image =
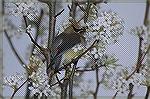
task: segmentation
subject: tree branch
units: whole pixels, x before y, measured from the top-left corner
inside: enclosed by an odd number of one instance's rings
[[[61,88],[62,84],[57,75],[56,73],[56,78]]]
[[[73,63],[76,63],[74,64],[69,78],[70,78],[69,83],[69,99],[73,99],[73,83],[75,71],[76,71],[77,61]]]
[[[57,85],[55,84],[60,84],[61,81],[65,79],[63,78],[59,80],[60,81],[50,85],[51,87]]]
[[[97,96],[100,84],[99,77],[99,70],[97,64],[96,66],[96,71],[95,69],[96,77],[96,88],[94,93],[93,94],[94,99],[97,99]]]
[[[133,93],[132,95],[134,86],[131,82],[129,85],[129,91],[127,99],[132,99],[134,95]]]
[[[75,59],[70,62],[66,64],[62,67],[58,69],[58,71],[62,71],[61,70],[66,68],[76,61],[77,61],[84,55],[91,49],[94,47],[95,43],[99,42],[97,41],[99,40],[95,40],[90,47],[77,57]]]
[[[105,2],[105,0],[91,0],[90,3],[98,4],[101,3]],[[76,0],[78,1],[75,1],[75,3],[78,3],[80,5],[86,4],[88,2],[83,0],[83,1]]]
[[[67,91],[69,79],[68,76],[69,69],[67,67],[65,73],[65,78],[62,84],[61,89],[61,99],[66,99],[67,97]]]
[[[142,47],[142,41],[143,39],[141,35],[139,35],[139,46],[138,57],[136,67],[134,71],[128,76],[126,78],[127,81],[131,76],[132,78],[132,74],[133,76],[135,72],[139,73],[140,71],[140,69],[142,65],[143,60],[144,60],[146,55],[148,54],[150,48],[150,44],[148,47],[146,52],[144,53],[143,54],[141,49]],[[147,0],[146,4],[146,8],[145,13],[144,22],[143,22],[146,27],[148,24],[148,20],[149,6],[149,2],[150,4],[149,0]],[[128,99],[132,99],[134,95],[132,94],[134,85],[131,83],[130,82],[129,87]]]
[[[75,19],[76,13],[76,8],[77,6],[75,0],[72,0],[72,3],[70,11],[69,13],[71,18],[72,17],[74,19]]]
[[[48,40],[47,48],[50,49],[53,41],[53,39],[55,35],[55,27],[54,29],[55,25],[54,27],[55,21],[54,23],[55,17],[54,19],[55,13],[56,0],[51,0],[53,1],[49,0],[37,0],[44,3],[48,5],[49,9],[49,27]]]
[[[8,34],[6,30],[4,30],[4,33],[6,37],[11,48],[18,60],[22,66],[25,65],[26,67],[25,61],[24,63],[22,59],[16,50],[11,40],[11,39]],[[24,66],[23,68],[25,68]]]
[[[18,92],[21,87],[28,81],[28,79],[26,80],[15,90],[14,91],[10,99],[14,99],[13,98],[16,93],[17,92]]]
[[[149,99],[150,90],[150,86],[147,86],[147,91],[145,97],[145,99]]]
[[[80,69],[78,68],[77,67],[76,72],[87,72],[96,70],[96,67],[95,69],[91,68]],[[106,66],[104,65],[99,65],[101,66],[97,66],[97,68],[104,67]]]
[[[39,35],[39,31],[41,22],[44,14],[43,9],[41,9],[40,16],[35,24],[36,25],[36,29],[35,42],[37,42]],[[35,48],[35,44],[32,45],[31,54],[32,54]]]
[[[40,50],[42,49],[40,45],[39,44],[38,45],[36,41],[35,43],[35,41],[29,32],[26,30],[26,32],[30,38],[33,44],[37,46]],[[27,21],[26,16],[23,16],[25,23],[26,29],[28,26],[28,25]]]
[[[144,19],[144,25],[147,26],[148,24],[149,11],[150,7],[150,0],[147,0],[146,3],[146,7]]]
[[[47,44],[48,49],[50,49],[53,41],[54,35],[55,37],[55,27],[54,29],[55,25],[55,20],[54,15],[55,17],[55,12],[56,0],[53,1],[55,2],[49,2],[48,6],[49,8],[49,28],[48,41],[48,46]]]
[[[112,98],[113,99],[115,99],[118,93],[118,91],[117,91]]]
[[[146,1],[146,10],[145,10],[144,25],[148,27],[148,31],[150,31],[149,29],[150,29],[149,25],[150,26],[150,23],[149,22],[150,22],[149,14],[150,15],[149,10],[150,9],[150,0],[148,0]],[[150,94],[150,86],[147,86],[147,91],[146,91],[145,99],[149,99],[149,94]],[[145,52],[145,54],[143,55],[144,58],[146,56],[147,53],[149,58],[150,57],[150,54],[149,51],[147,50],[147,52]],[[150,45],[149,46],[148,49],[150,49]],[[148,43],[150,43],[148,39]],[[149,61],[149,60],[146,60]],[[148,38],[149,39],[149,37]],[[149,32],[148,32],[149,33]]]
[[[143,36],[142,38],[140,34],[139,37],[139,45],[138,49],[139,47],[138,54],[137,64],[137,68],[138,68],[136,72],[139,73],[140,72],[140,68],[142,64],[140,63],[143,61],[140,61],[142,57],[142,46]]]
[[[60,15],[61,15],[64,10],[63,8],[59,13],[54,16],[54,18],[56,18]]]
[[[140,69],[141,66],[137,66],[136,64],[136,67],[132,73],[126,77],[126,80],[128,80],[131,76],[132,78],[132,74],[133,76],[135,72],[136,73],[138,69]],[[141,65],[143,61],[144,60],[146,55],[147,55],[150,49],[150,45],[149,45],[146,51],[140,61]]]
[[[27,35],[28,35],[32,42],[36,47],[40,49],[41,52],[44,56],[47,61],[48,63],[49,61],[49,56],[48,58],[49,53],[49,49],[44,48],[39,45],[33,38],[30,33],[26,30]],[[23,16],[25,22],[26,28],[28,27],[27,20],[26,21],[26,16]]]
[[[78,2],[77,1],[77,5],[81,10],[81,11],[85,13],[85,10],[82,6],[81,8],[81,4],[80,6]]]
[[[38,40],[38,39],[40,32],[39,34],[40,30],[39,32],[40,28],[40,27],[44,13],[43,9],[41,9],[40,14],[40,15],[37,19],[36,21],[35,19],[35,27],[36,25],[35,29],[36,27],[35,41],[36,43]],[[30,91],[29,87],[33,84],[31,82],[27,84],[26,92],[25,97],[25,99],[29,99],[30,97]],[[30,52],[32,56],[33,54],[33,52],[36,46],[34,45],[36,44],[32,44],[31,52]],[[27,24],[26,23],[26,25],[27,25]]]

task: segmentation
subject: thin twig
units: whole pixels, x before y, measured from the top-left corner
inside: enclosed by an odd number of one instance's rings
[[[146,23],[148,23],[145,21],[149,20],[146,18],[148,18],[149,8],[150,3],[149,0],[147,0],[146,5],[145,15],[144,20],[144,25],[148,26],[147,25]],[[140,61],[141,65],[142,63],[142,62],[145,58],[145,57],[148,53],[150,49],[150,45],[148,45],[148,47],[145,53],[142,57]],[[126,81],[127,80],[131,77],[132,77],[132,75],[141,67],[137,66],[136,67],[136,68],[130,75],[126,77]]]
[[[64,9],[62,10],[57,14],[54,16],[55,18],[59,16],[61,14],[63,14],[61,13],[65,10]]]
[[[25,67],[23,65],[27,66],[26,65],[24,61],[23,63],[23,61],[18,53],[15,48],[11,40],[11,39],[8,34],[6,30],[4,30],[4,33],[7,39],[12,50],[20,63],[23,67],[24,69]]]
[[[146,51],[143,55],[141,59],[143,61],[147,54],[149,53],[150,49],[150,45],[148,45],[148,47]]]
[[[69,71],[67,67],[65,73],[65,78],[62,84],[61,89],[61,99],[66,99],[67,97],[67,89],[69,80],[68,75],[68,73]]]
[[[90,50],[94,47],[95,43],[99,40],[95,40],[91,46],[81,54],[80,55],[70,62],[66,64],[62,67],[58,69],[58,71],[62,71],[61,70],[66,68],[72,64],[74,61],[75,63],[75,59],[77,61],[78,60]]]
[[[95,69],[96,77],[96,88],[94,93],[93,94],[93,98],[96,99],[97,99],[97,96],[100,84],[99,77],[99,69],[97,68],[97,64],[96,66],[96,71]]]
[[[118,93],[118,91],[117,91],[112,98],[113,99],[115,99]]]
[[[18,92],[21,87],[28,81],[28,79],[26,80],[15,90],[14,91],[10,99],[14,99],[13,98],[16,93],[17,92]]]
[[[75,0],[72,0],[72,2],[71,9],[69,13],[70,15],[69,16],[73,18],[74,19],[75,19],[76,13],[76,8],[77,6]]]
[[[5,13],[5,0],[2,0],[2,12],[1,12],[3,16]]]
[[[42,49],[40,45],[39,44],[38,45],[36,41],[35,43],[35,41],[29,32],[26,30],[26,32],[30,38],[33,44],[35,45],[40,49]],[[26,28],[28,27],[28,25],[27,21],[26,16],[23,16]]]
[[[55,25],[55,20],[54,15],[55,17],[55,12],[56,0],[53,1],[55,2],[51,2],[48,4],[49,10],[49,30],[48,39],[48,43],[47,48],[50,49],[53,41],[53,39],[55,35],[55,30],[54,32],[55,28],[54,29]]]
[[[96,67],[95,69],[91,68],[88,68],[84,69],[76,69],[76,72],[84,72],[95,71]],[[101,65],[96,68],[105,67],[105,65]],[[91,67],[92,67],[92,66],[91,65]]]
[[[48,58],[49,53],[49,49],[44,48],[39,45],[33,38],[30,33],[26,30],[27,35],[28,35],[32,42],[36,47],[40,49],[40,51],[44,56],[47,61],[48,63],[49,61],[49,56]],[[26,16],[23,16],[25,22],[26,28],[28,27],[27,20],[26,21]]]
[[[150,0],[147,0],[146,3],[146,7],[144,19],[144,25],[147,26],[148,24],[149,11],[150,7]]]
[[[147,91],[145,97],[145,99],[149,99],[148,96],[149,98],[150,90],[150,86],[147,86]]]
[[[53,41],[53,38],[55,34],[54,27],[55,27],[54,24],[55,22],[54,21],[55,17],[54,19],[55,13],[56,0],[50,1],[52,0],[39,0],[39,1],[44,3],[48,5],[49,9],[49,27],[48,40],[47,48],[50,49]],[[48,65],[48,64],[47,63],[47,65]]]
[[[140,72],[140,68],[142,64],[140,63],[143,61],[140,61],[142,57],[142,46],[143,36],[142,38],[140,34],[139,37],[139,48],[138,46],[139,50],[138,48],[138,53],[137,66],[138,68],[136,72],[139,73]]]
[[[77,5],[77,7],[78,5],[80,9],[85,13],[85,10],[82,6],[81,8],[81,4],[80,6],[78,2]]]
[[[148,47],[146,52],[144,53],[143,54],[141,49],[142,45],[142,41],[143,39],[140,34],[139,39],[139,47],[138,58],[135,70],[128,76],[127,76],[126,80],[127,80],[131,77],[133,76],[131,75],[135,75],[133,74],[137,72],[138,74],[142,65],[143,60],[144,60],[146,55],[148,54],[150,48],[150,44]],[[146,26],[148,25],[148,17],[149,9],[150,1],[148,0],[147,0],[146,5],[145,15],[143,24]],[[129,90],[128,99],[133,99],[131,98],[135,95],[132,94],[134,85],[131,83],[129,85]],[[146,99],[147,95],[147,93],[145,98]]]
[[[67,8],[68,6],[69,11],[71,11],[71,8],[68,4]]]
[[[133,93],[132,95],[134,86],[131,82],[129,85],[129,91],[127,99],[132,99],[134,95]]]
[[[44,13],[43,9],[41,9],[40,14],[40,16],[36,19],[35,17],[35,23],[34,23],[36,27],[35,41],[36,43],[38,40],[38,39],[40,32],[39,34],[40,30],[39,32],[40,28],[40,27]],[[29,99],[30,97],[30,89],[27,87],[30,87],[32,83],[31,82],[27,84],[26,90],[25,99]],[[36,46],[34,45],[36,44],[32,44],[32,46],[30,54],[33,55],[33,52]],[[26,23],[26,25],[27,25],[27,24]]]
[[[90,0],[88,0],[86,9],[85,10],[84,19],[84,23],[87,23],[89,15],[89,12],[92,5],[90,2]]]
[[[61,88],[62,84],[57,75],[56,73],[56,78]]]
[[[136,71],[141,67],[137,66],[136,67],[132,73],[126,77],[126,81],[127,80],[131,77],[132,77],[132,74],[133,76],[135,72],[136,74]],[[141,59],[140,62],[141,60],[141,65],[143,61],[148,53],[150,49],[150,45],[149,45],[145,53]]]
[[[85,17],[83,16],[76,22],[78,23]]]
[[[40,16],[35,24],[36,26],[36,31],[37,29],[35,37],[35,42],[37,42],[38,38],[40,33],[39,32],[41,22],[44,14],[43,9],[41,9]],[[31,54],[32,54],[35,48],[35,44],[32,45]]]
[[[94,4],[104,3],[103,2],[105,1],[103,0],[91,0],[90,2]],[[80,5],[86,4],[88,2],[86,1],[81,1],[78,0],[74,2],[77,3]]]
[[[55,83],[50,85],[51,87],[57,85],[55,84],[59,84],[59,82],[57,82]],[[65,79],[63,78],[59,80],[60,82]]]
[[[76,71],[77,61],[73,63],[76,63],[74,64],[69,78],[70,78],[69,83],[69,99],[73,99],[73,83],[75,71]]]
[[[150,0],[147,0],[146,3],[146,7],[144,21],[144,25],[148,27],[148,31],[149,29],[149,28],[148,24],[150,20],[147,18],[149,18],[149,14],[150,4]],[[150,86],[147,86],[147,91],[145,97],[145,99],[148,99],[149,98],[150,90]],[[146,54],[143,55],[144,58],[148,52],[149,53],[149,50],[146,50],[148,51],[144,53]],[[148,48],[149,49],[150,49],[150,45],[149,44]],[[149,57],[149,56],[148,55],[148,57]],[[147,61],[148,61],[148,60],[147,59]]]

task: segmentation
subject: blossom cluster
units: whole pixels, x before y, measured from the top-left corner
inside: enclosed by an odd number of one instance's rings
[[[91,81],[83,81],[79,83],[79,85],[82,97],[83,96],[88,96],[93,93],[91,92],[94,92],[94,88]]]
[[[39,94],[37,95],[42,96],[43,94],[47,96],[52,93],[51,89],[50,88],[49,82],[49,78],[46,72],[46,64],[42,62],[42,60],[37,56],[31,56],[30,59],[30,61],[27,67],[28,67],[29,73],[28,71],[29,75],[30,82],[28,82],[33,84],[28,88],[31,90],[32,94]]]
[[[91,54],[93,55],[95,59],[96,59],[100,58],[99,59],[105,54],[106,48],[107,45],[112,43],[116,42],[120,35],[122,35],[124,27],[123,25],[124,23],[122,19],[114,12],[110,11],[105,11],[100,13],[100,14],[101,15],[96,18],[88,21],[86,24],[88,27],[87,31],[84,34],[85,39],[85,43],[83,44],[77,45],[73,47],[73,50],[76,52],[89,47],[94,42],[92,41],[96,40],[100,41],[96,44],[96,47],[91,50],[90,53]]]
[[[147,49],[148,47],[148,41],[147,43],[148,39],[148,36],[149,38],[148,33],[148,28],[144,25],[136,27],[132,29],[131,29],[130,33],[138,37],[138,38],[141,37],[142,39],[142,44],[141,49],[144,53]]]
[[[3,80],[4,84],[4,85],[8,86],[14,89],[15,91],[19,86],[20,88],[20,85],[24,82],[26,77],[25,74],[16,73],[16,74],[4,77],[4,82]]]
[[[39,11],[38,7],[39,8],[37,5],[39,5],[35,2],[30,1],[32,0],[28,0],[23,2],[17,2],[11,3],[7,2],[9,3],[5,3],[5,7],[7,7],[8,12],[6,13],[13,15],[18,16],[22,15],[21,16],[23,15],[28,17],[29,19],[36,15],[38,15]]]
[[[91,5],[89,10],[89,14],[87,18],[87,21],[96,19],[98,17],[97,13],[98,15],[98,9],[96,5],[92,4]]]
[[[27,66],[29,76],[30,74],[31,76],[32,72],[36,72],[39,67],[43,64],[42,60],[37,56],[36,55],[32,55],[29,59],[29,64]]]
[[[141,87],[139,86],[143,84],[143,81],[145,81],[145,78],[143,74],[141,73],[134,73],[134,75],[133,75],[128,79],[125,78],[128,76],[125,76],[131,74],[127,71],[129,70],[125,71],[123,68],[121,72],[120,70],[120,74],[119,72],[115,74],[117,75],[116,76],[111,78],[110,83],[111,88],[117,92],[120,93],[124,93],[128,91],[129,91],[129,85],[131,82],[134,86],[134,89]]]
[[[106,12],[101,12],[99,17],[96,19],[88,22],[87,25],[89,29],[89,32],[86,33],[85,36],[87,39],[87,41],[91,40],[91,38],[97,39],[104,43],[105,44],[109,44],[114,41],[116,41],[119,36],[122,35],[124,27],[123,24],[124,23],[122,19],[114,12],[110,11],[104,11]]]
[[[150,61],[148,57],[147,62],[147,63],[143,69],[142,67],[141,74],[144,75],[145,79],[142,84],[146,86],[149,86],[150,84],[150,71],[149,67],[150,67],[149,63]]]

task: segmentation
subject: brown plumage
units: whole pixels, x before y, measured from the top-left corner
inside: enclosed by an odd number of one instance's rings
[[[83,36],[83,34],[86,32],[86,28],[82,27],[84,28],[78,28],[80,27],[78,23],[74,20],[70,22],[73,24],[69,26],[62,32],[62,33],[55,37],[54,41],[53,39],[52,50],[53,62],[51,63],[55,64],[51,67],[58,68],[61,62],[62,56],[64,53],[76,45],[80,43],[86,39]]]

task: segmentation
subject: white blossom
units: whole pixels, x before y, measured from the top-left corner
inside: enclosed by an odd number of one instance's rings
[[[76,52],[80,51],[84,49],[82,45],[81,44],[77,44],[79,45],[76,45],[72,48],[74,52]]]
[[[36,72],[32,72],[32,73],[33,74],[28,77],[30,78],[32,82],[32,86],[29,87],[30,91],[31,89],[32,94],[36,94],[37,92],[41,97],[43,93],[45,95],[48,96],[50,93],[51,95],[52,90],[50,89],[50,85],[48,83],[49,80],[46,72],[46,66],[44,62],[38,69]]]
[[[83,81],[79,83],[79,85],[81,92],[81,96],[83,94],[87,94],[88,95],[92,93],[90,92],[94,92],[94,87],[92,83],[93,82],[87,81]]]
[[[95,59],[98,59],[99,57],[98,53],[97,55],[96,53],[94,56]]]
[[[8,86],[14,89],[15,90],[24,82],[26,78],[25,74],[16,73],[16,74],[4,77],[4,85]]]
[[[37,15],[38,15],[39,11],[38,3],[34,2],[33,2],[30,0],[25,0],[27,1],[16,2],[12,1],[15,3],[7,3],[6,8],[7,6],[8,12],[8,14],[11,14],[17,16],[21,16],[19,15],[23,16],[22,15],[26,16],[30,19],[33,19],[30,17]]]
[[[28,26],[26,29],[28,33],[32,33],[32,27],[33,26],[29,25]]]
[[[134,86],[134,89],[140,88],[139,87],[145,79],[144,75],[143,75],[140,73],[136,73],[133,75],[127,80],[125,74],[121,73],[121,75],[117,75],[111,78],[110,83],[110,88],[114,89],[115,90],[117,91],[115,92],[123,93],[127,91],[129,91],[129,85],[131,82]],[[120,72],[124,72],[122,71],[117,71]],[[128,75],[131,73],[127,74]]]
[[[124,28],[123,25],[123,21],[120,17],[119,18],[117,14],[111,11],[106,11],[108,12],[104,11],[106,12],[101,12],[99,17],[97,19],[89,21],[87,24],[87,25],[92,32],[88,34],[84,34],[90,36],[89,40],[90,39],[91,41],[91,38],[96,38],[96,37],[100,39],[107,44],[108,44],[117,39],[120,34],[121,36]],[[94,34],[91,34],[95,31],[99,33],[97,34],[100,35],[99,37]],[[92,35],[94,36],[91,36]]]

